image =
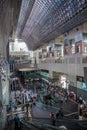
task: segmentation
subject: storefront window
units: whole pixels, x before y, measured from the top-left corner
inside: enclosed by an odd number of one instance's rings
[[[62,50],[62,45],[55,45],[54,51],[54,55],[57,56],[61,56]]]
[[[76,53],[82,53],[82,41],[75,43]]]
[[[66,81],[66,77],[65,76],[61,76],[61,82],[62,88],[66,89],[67,87]]]
[[[64,42],[64,53],[65,55],[69,55],[71,53],[71,49],[70,44],[68,39],[65,39]]]
[[[87,42],[87,33],[83,33],[83,42]]]
[[[84,48],[83,49],[83,53],[87,53],[87,33],[83,33],[83,42]]]
[[[87,53],[87,43],[84,43],[84,53]]]
[[[71,54],[74,54],[75,52],[75,40],[74,39],[70,39],[69,41],[71,50]]]

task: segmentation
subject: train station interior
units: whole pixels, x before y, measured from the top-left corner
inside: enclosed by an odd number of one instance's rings
[[[87,0],[0,0],[0,130],[87,130]]]

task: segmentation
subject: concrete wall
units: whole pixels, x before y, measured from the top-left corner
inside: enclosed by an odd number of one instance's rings
[[[60,64],[56,63],[43,63],[45,64],[41,63],[39,65],[38,63],[38,68],[41,69],[45,69],[51,71],[49,70],[53,71],[57,71],[56,72],[68,74],[76,76],[79,75],[80,76],[84,76],[83,65],[81,64],[76,65],[78,64],[73,64],[59,63]]]
[[[11,28],[11,18],[12,14],[10,5],[10,1],[8,0],[5,2],[4,3],[4,7],[2,9],[2,13],[0,19],[0,51],[3,56],[6,57],[6,44],[8,43],[8,39]]]
[[[8,42],[10,36],[12,36],[14,32],[17,25],[17,23],[19,12],[21,1],[22,0],[7,0],[3,2],[2,10],[0,10],[1,11],[0,20],[0,52],[5,58],[6,59],[7,58],[6,51],[6,46]]]

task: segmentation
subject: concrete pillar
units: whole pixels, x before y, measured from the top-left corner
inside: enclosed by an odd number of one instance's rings
[[[3,106],[2,117],[2,129],[5,127],[7,119],[7,110],[6,105]]]
[[[62,44],[61,54],[63,58],[64,55],[64,46]]]
[[[78,104],[78,110],[79,120],[83,120],[83,116],[82,113],[83,109],[83,105],[82,104]]]
[[[53,78],[53,73],[50,69],[49,73],[49,77],[52,78]]]

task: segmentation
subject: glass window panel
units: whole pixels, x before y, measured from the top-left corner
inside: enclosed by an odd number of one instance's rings
[[[36,0],[31,12],[31,13],[28,20],[27,20],[25,28],[23,31],[23,36],[26,36],[27,34],[28,39],[31,34],[33,38],[34,36],[35,40],[37,35],[39,38],[39,34],[41,37],[45,37],[48,34],[53,30],[61,26],[66,22],[72,17],[78,13],[80,12],[78,11],[82,11],[83,8],[86,7],[87,3],[87,0]],[[26,2],[25,7],[23,4],[23,8],[22,15],[24,16],[21,16],[20,24],[19,24],[21,28],[22,23],[22,19],[23,19],[25,14],[26,8],[28,4]],[[27,2],[30,0],[26,0]],[[73,24],[72,22],[71,27]]]
[[[75,52],[75,39],[71,39],[69,40],[71,51],[71,53],[74,54]]]
[[[87,33],[83,33],[83,41],[86,42],[87,42]]]

